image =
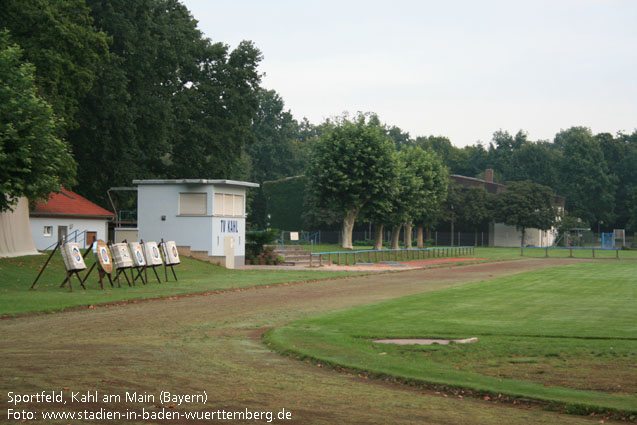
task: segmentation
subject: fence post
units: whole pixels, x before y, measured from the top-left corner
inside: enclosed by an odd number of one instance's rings
[[[548,258],[548,247],[549,246],[545,247],[545,257]]]
[[[338,252],[337,255],[337,262],[340,267],[340,252]]]
[[[592,258],[595,258],[595,248],[592,248]]]
[[[521,256],[525,255],[523,254],[524,250],[524,249],[521,245]]]
[[[573,251],[571,246],[569,249],[569,258],[572,258],[573,256]]]
[[[615,249],[616,251],[616,259],[620,260],[619,259],[619,249]]]
[[[312,265],[312,257],[313,257],[311,253],[310,254],[310,259],[309,266],[311,269]]]
[[[435,246],[438,246],[438,233],[439,232],[435,231]]]
[[[322,267],[322,263],[323,257],[322,255],[319,255],[319,267]]]

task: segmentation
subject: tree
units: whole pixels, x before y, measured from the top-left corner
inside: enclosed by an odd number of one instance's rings
[[[394,184],[396,172],[393,159],[394,145],[387,135],[377,116],[373,114],[359,114],[351,121],[345,116],[338,118],[314,145],[307,174],[310,180],[310,190],[314,194],[317,206],[338,211],[343,219],[343,248],[352,248],[352,233],[355,221],[363,208],[387,208],[390,201],[388,196]]]
[[[415,147],[405,151],[405,160],[409,169],[413,170],[412,172],[418,184],[412,196],[412,202],[408,217],[406,234],[411,235],[411,227],[413,223],[417,229],[417,247],[421,249],[424,245],[423,234],[423,230],[427,223],[431,223],[436,217],[439,206],[446,196],[449,178],[447,169],[443,164],[441,159],[435,152],[425,150]],[[409,238],[406,242],[408,249],[412,246]]]
[[[552,147],[550,143],[545,142],[529,143],[523,144],[511,153],[508,163],[504,167],[504,177],[506,181],[515,181],[530,180],[536,183],[555,188],[558,184],[558,168],[560,160],[560,152]]]
[[[590,129],[583,127],[573,127],[556,134],[554,144],[561,154],[559,161],[559,182],[556,192],[566,197],[566,209],[573,215],[580,217],[590,225],[603,221],[608,223],[614,221],[614,206],[615,180],[608,172],[608,167],[598,140],[593,137]]]
[[[493,195],[489,194],[483,186],[463,187],[453,185],[455,190],[449,191],[448,204],[453,204],[453,218],[459,229],[469,230],[474,232],[474,243],[477,247],[478,241],[478,231],[488,225],[493,219]]]
[[[256,92],[261,79],[257,67],[262,55],[251,42],[242,42],[233,50],[223,43],[213,43],[202,35],[188,9],[176,0],[87,0],[96,27],[111,35],[110,51],[99,71],[98,79],[80,104],[79,127],[68,135],[79,163],[79,193],[96,202],[105,202],[107,188],[114,186],[129,186],[133,178],[220,178],[247,177],[245,147],[252,139],[252,122],[256,115],[258,104]]]
[[[92,87],[97,77],[96,73],[108,51],[107,36],[95,28],[84,0],[4,0],[0,9],[0,26],[10,30],[10,40],[21,46],[25,60],[35,66],[35,79],[40,95],[51,105],[54,112],[64,125],[58,125],[58,135],[63,136],[68,129],[78,128],[77,116],[80,101]]]
[[[9,45],[7,32],[1,32],[0,37],[0,211],[11,209],[19,197],[25,196],[31,200],[42,199],[52,191],[59,191],[63,184],[68,185],[72,184],[75,171],[75,163],[64,141],[56,136],[60,121],[55,117],[49,104],[38,96],[35,81],[33,65],[21,61],[21,50],[16,46]]]
[[[555,224],[557,216],[557,210],[555,207],[553,194],[551,188],[528,181],[523,181],[519,182],[510,182],[507,186],[507,190],[496,197],[496,207],[495,220],[505,224],[515,226],[521,233],[521,246],[524,246],[525,232],[526,228],[536,228],[542,230],[548,230]]]

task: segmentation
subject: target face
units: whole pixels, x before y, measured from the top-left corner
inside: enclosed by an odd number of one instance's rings
[[[120,250],[121,254],[123,258],[127,258],[129,257],[128,253],[128,249],[125,247],[121,247]]]
[[[72,251],[72,254],[75,261],[79,263],[80,261],[81,263],[81,255],[78,248],[74,247]]]
[[[103,271],[109,274],[112,273],[113,267],[113,262],[111,258],[111,254],[107,246],[103,240],[97,240],[97,246],[96,257],[99,265]]]
[[[144,259],[141,250],[136,250],[136,254],[138,263],[142,264],[144,263]]]
[[[177,258],[178,256],[177,250],[175,246],[173,246],[172,249],[172,253],[173,257]]]
[[[152,249],[152,253],[154,258],[157,259],[159,258],[159,251],[157,247],[155,246],[153,246]]]
[[[107,249],[104,247],[103,246],[100,250],[101,260],[102,258],[102,263],[107,264],[111,263],[110,262],[110,258]]]

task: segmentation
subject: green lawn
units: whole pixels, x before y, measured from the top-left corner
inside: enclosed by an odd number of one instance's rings
[[[139,279],[134,287],[129,287],[124,278],[120,279],[122,287],[111,288],[109,282],[105,281],[105,290],[100,289],[97,272],[93,271],[86,284],[87,290],[83,290],[78,280],[73,278],[73,292],[69,293],[68,288],[58,288],[65,276],[61,255],[56,253],[33,291],[29,289],[39,270],[46,260],[46,255],[0,259],[0,315],[34,312],[48,312],[76,306],[83,306],[139,298],[160,297],[191,293],[319,279],[352,275],[357,273],[309,270],[230,270],[201,261],[183,257],[181,264],[175,267],[179,281],[175,282],[169,270],[170,282],[164,282],[164,269],[157,269],[163,283],[158,283],[153,273],[149,270],[149,284],[144,286]],[[88,266],[92,264],[94,260],[88,259]]]
[[[294,322],[268,333],[265,340],[282,352],[379,376],[393,376],[407,382],[431,384],[444,391],[469,390],[486,397],[507,396],[540,400],[575,413],[609,410],[637,415],[637,284],[637,263],[630,261],[605,261],[565,266],[396,299]],[[476,344],[452,344],[448,346],[385,345],[372,342],[374,338],[460,338],[479,337]]]

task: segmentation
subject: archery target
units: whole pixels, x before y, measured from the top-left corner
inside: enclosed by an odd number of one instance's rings
[[[156,242],[145,242],[143,245],[144,254],[146,262],[149,266],[155,266],[162,265],[163,263],[158,247]]]
[[[129,249],[131,253],[133,261],[133,265],[136,267],[144,267],[146,264],[144,257],[142,248],[139,242],[129,242]]]
[[[180,264],[179,256],[178,251],[176,247],[176,243],[173,241],[163,242],[162,246],[164,255],[165,264],[170,265]]]
[[[61,251],[65,267],[67,271],[77,271],[87,269],[79,247],[78,243],[67,243],[62,246]]]
[[[112,273],[113,266],[113,262],[111,256],[110,250],[106,244],[103,240],[98,240],[96,244],[97,248],[95,253],[97,261],[101,269],[108,274]]]
[[[112,244],[113,263],[117,269],[133,267],[133,261],[128,247],[126,243],[121,243],[117,244]]]

